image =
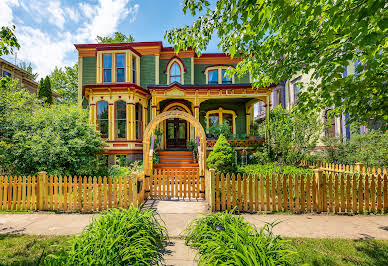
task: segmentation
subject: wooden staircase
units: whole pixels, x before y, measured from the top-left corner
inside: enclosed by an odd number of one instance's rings
[[[159,163],[154,165],[155,170],[156,169],[167,168],[198,168],[198,163],[193,162],[193,156],[191,151],[159,151],[158,154],[160,158],[160,162]]]

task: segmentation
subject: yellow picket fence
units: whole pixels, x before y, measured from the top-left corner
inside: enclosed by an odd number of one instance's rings
[[[213,170],[210,170],[210,195],[209,203],[213,211],[230,210],[234,208],[240,211],[249,212],[276,212],[291,212],[300,213],[319,212],[342,213],[387,213],[388,209],[387,174],[334,174],[325,172],[321,169],[317,169],[314,175],[286,175],[282,174],[262,175],[242,175],[228,174],[216,175]]]
[[[198,168],[163,168],[159,169],[154,169],[150,176],[145,177],[145,198],[158,199],[197,199],[205,197],[204,190],[204,178],[199,176]]]
[[[66,177],[48,176],[43,172],[36,177],[22,177],[0,176],[0,210],[48,210],[63,211],[94,212],[105,210],[109,208],[127,208],[132,204],[140,204],[144,199],[143,176],[139,175],[134,175],[130,177]]]
[[[301,161],[300,166],[302,166],[310,168],[321,168],[325,170],[326,171],[333,173],[344,173],[348,172],[351,173],[355,172],[367,174],[387,174],[387,169],[385,168],[367,167],[365,167],[363,163],[357,163],[353,165],[339,164],[331,163],[313,162],[305,161]]]

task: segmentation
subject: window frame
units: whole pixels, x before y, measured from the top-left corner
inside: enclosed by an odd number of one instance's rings
[[[115,100],[113,107],[114,105],[114,136],[115,140],[126,140],[127,138],[128,127],[127,124],[127,104],[125,101],[121,100],[117,100],[116,102]],[[125,109],[124,107],[125,113],[125,118],[117,118],[117,113],[116,104],[118,103],[120,102],[124,103]],[[118,125],[118,121],[125,121],[125,132],[124,137],[118,137],[118,131],[117,133]]]
[[[208,73],[207,72],[208,80],[208,84],[219,84],[218,75],[218,69],[211,69],[207,71]],[[215,72],[217,73],[216,77],[217,75],[217,80],[215,81],[210,81],[210,74],[211,72]]]
[[[101,138],[105,139],[109,139],[109,104],[108,102],[104,100],[101,100],[96,103],[96,126],[97,130],[101,133]],[[107,110],[108,110],[107,114],[107,118],[105,119],[99,119],[98,108],[98,104],[104,102],[107,104]],[[102,132],[101,132],[99,124],[100,124],[100,121],[107,121],[108,126],[107,131],[106,137],[105,138]]]
[[[12,73],[9,72],[5,70],[3,70],[2,73],[2,77],[5,77],[12,78]],[[6,72],[8,75],[5,75]]]
[[[102,83],[112,83],[113,81],[113,54],[111,53],[105,53],[103,54],[102,55]],[[109,68],[105,68],[104,65],[104,57],[108,55],[112,56],[111,57],[111,67]],[[104,76],[105,70],[109,70],[111,71],[110,80],[109,82],[108,82],[104,80]]]
[[[207,111],[205,116],[206,120],[206,128],[208,131],[209,127],[209,116],[211,115],[218,114],[218,124],[222,124],[223,120],[223,114],[231,114],[232,116],[232,134],[236,134],[236,118],[237,116],[235,111],[233,110],[227,109],[223,109],[221,106],[220,108]]]
[[[136,84],[137,80],[137,59],[136,57],[132,55],[131,65],[132,75],[132,83]]]
[[[225,80],[224,82],[224,76],[223,72],[225,71],[225,75],[227,70],[226,68],[222,68],[221,71],[221,83],[224,84],[232,84],[233,80],[232,82],[232,78],[228,78],[231,80]]]
[[[175,81],[173,82],[177,82],[181,84],[182,84],[182,71],[181,67],[175,59],[171,64],[169,68],[169,79],[168,84],[171,84],[172,83],[171,80],[172,77],[179,77],[179,80],[181,81]],[[179,75],[172,75],[171,73],[172,67],[176,64],[178,67],[179,71]]]
[[[138,101],[135,105],[135,139],[139,140],[143,139],[143,105],[139,102]],[[139,110],[137,110],[137,106],[139,106]],[[139,113],[139,116],[136,115]],[[140,131],[139,129],[140,126]],[[139,136],[138,134],[139,132]]]
[[[115,79],[116,83],[124,83],[126,80],[126,70],[125,72],[126,66],[126,57],[125,53],[115,53]],[[118,67],[117,64],[118,61],[117,58],[119,56],[122,55],[124,59],[124,66],[122,67]],[[124,74],[124,80],[122,81],[118,81],[118,70],[121,69],[122,69]]]

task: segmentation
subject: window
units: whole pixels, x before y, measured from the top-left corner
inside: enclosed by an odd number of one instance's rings
[[[143,117],[142,113],[143,109],[141,104],[140,103],[136,103],[135,108],[135,115],[136,123],[135,121],[136,131],[136,139],[142,139],[143,137]]]
[[[299,83],[301,79],[300,77],[296,79],[295,79],[291,82],[294,95],[294,104],[296,104],[298,100],[298,95],[300,91],[300,85]]]
[[[209,128],[216,124],[219,124],[219,115],[218,113],[216,114],[210,114],[208,117],[208,122],[209,126],[208,126]]]
[[[125,82],[125,55],[123,54],[116,54],[116,82]]]
[[[228,70],[224,69],[222,71],[222,84],[232,84],[232,79],[229,77],[228,76],[226,73],[227,71]]]
[[[105,101],[101,101],[97,103],[97,117],[96,121],[97,125],[97,129],[101,132],[101,137],[104,138],[108,138],[109,121],[108,114],[108,103]]]
[[[112,82],[112,55],[110,54],[104,54],[103,57],[103,82],[109,83]]]
[[[216,110],[211,110],[206,113],[206,126],[208,129],[214,125],[217,124],[221,124],[226,122],[230,127],[230,132],[235,135],[235,123],[236,113],[232,110],[226,110],[222,108],[220,108]]]
[[[170,70],[170,83],[176,82],[181,83],[181,70],[177,62],[174,62],[171,67]]]
[[[225,121],[228,125],[229,125],[231,134],[233,131],[233,115],[230,113],[224,113],[222,115],[223,119],[222,119],[224,124]]]
[[[218,70],[210,70],[208,73],[208,84],[218,84]]]
[[[7,77],[11,78],[12,77],[11,73],[7,72],[8,71],[3,71],[3,77]]]
[[[132,61],[132,83],[136,83],[136,58],[133,58]]]
[[[115,104],[115,139],[126,139],[126,113],[126,103],[123,101],[117,101]]]
[[[330,121],[328,120],[330,117],[329,112],[333,109],[328,109],[325,113],[324,119],[326,124],[326,128],[325,135],[331,137],[335,137],[335,117],[333,117]]]

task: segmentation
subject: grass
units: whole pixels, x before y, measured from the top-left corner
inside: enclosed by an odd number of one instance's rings
[[[317,239],[295,238],[289,238],[290,242],[286,243],[290,249],[296,251],[300,254],[292,258],[294,264],[325,265],[388,265],[388,240],[360,240],[338,239]],[[55,253],[59,251],[58,244],[65,243],[72,238],[69,236],[42,236],[20,235],[0,235],[0,265],[37,265],[42,252],[49,253]]]

